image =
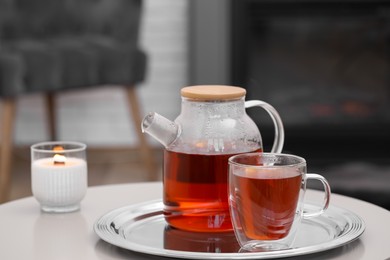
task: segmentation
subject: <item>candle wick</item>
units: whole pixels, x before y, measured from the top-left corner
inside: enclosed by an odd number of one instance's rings
[[[54,161],[54,165],[65,165],[65,162],[63,161]]]

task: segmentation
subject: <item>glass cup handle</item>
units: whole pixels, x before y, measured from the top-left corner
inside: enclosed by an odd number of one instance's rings
[[[307,173],[306,176],[306,181],[309,179],[314,179],[320,181],[323,185],[325,194],[322,206],[319,211],[311,212],[304,212],[302,217],[306,219],[316,217],[320,215],[328,208],[330,201],[331,189],[329,184],[325,178],[321,175],[312,173]]]
[[[245,101],[245,108],[249,108],[257,106],[262,108],[267,111],[271,118],[274,124],[275,128],[275,133],[273,146],[271,152],[272,153],[279,153],[282,151],[284,142],[284,129],[282,121],[279,115],[279,114],[274,107],[264,101],[256,100]]]

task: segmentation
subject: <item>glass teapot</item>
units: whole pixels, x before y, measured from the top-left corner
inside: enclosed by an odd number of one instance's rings
[[[284,140],[284,128],[279,115],[275,109],[267,103],[259,100],[245,101],[246,90],[240,87],[216,85],[203,85],[186,87],[181,89],[182,102],[181,113],[173,122],[156,113],[150,113],[143,118],[142,125],[142,131],[149,134],[165,146],[164,157],[163,179],[164,191],[163,198],[165,219],[172,226],[184,230],[202,232],[215,232],[232,230],[228,204],[228,158],[239,153],[258,152],[263,150],[261,135],[255,123],[247,114],[245,109],[256,106],[264,108],[272,118],[275,128],[275,138],[271,152],[278,153],[282,151]]]

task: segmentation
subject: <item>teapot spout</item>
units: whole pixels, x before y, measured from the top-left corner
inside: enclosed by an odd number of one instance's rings
[[[142,121],[141,127],[143,133],[147,133],[161,143],[166,148],[178,137],[179,133],[179,126],[175,123],[164,117],[155,112],[151,112],[146,115]]]

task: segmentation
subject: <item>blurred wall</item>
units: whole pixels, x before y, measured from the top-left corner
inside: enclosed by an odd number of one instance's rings
[[[149,56],[148,73],[147,80],[139,87],[138,91],[144,114],[150,111],[155,111],[171,119],[175,118],[180,110],[180,88],[187,84],[187,48],[188,2],[175,0],[145,0],[141,32],[141,45]],[[58,108],[58,121],[59,139],[85,142],[90,146],[126,146],[135,144],[136,140],[134,126],[131,122],[124,91],[117,87],[105,87],[96,89],[65,93],[57,96]],[[47,123],[45,119],[45,112],[40,95],[31,95],[18,99],[17,118],[15,129],[15,143],[19,145],[29,145],[35,142],[48,140]],[[160,145],[151,140],[156,146]]]

